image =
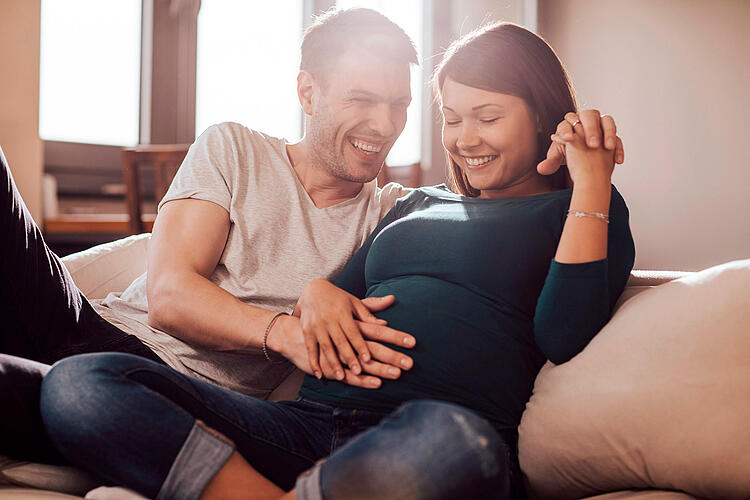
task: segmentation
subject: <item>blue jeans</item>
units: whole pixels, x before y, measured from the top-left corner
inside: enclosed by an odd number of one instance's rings
[[[197,499],[235,449],[258,471],[285,491],[296,486],[297,499],[410,498],[506,498],[509,486],[509,452],[503,440],[488,423],[471,412],[451,404],[429,401],[407,403],[389,415],[371,411],[337,408],[301,398],[295,401],[271,402],[236,393],[181,374],[165,366],[129,354],[108,353],[76,355],[56,363],[42,384],[41,414],[52,441],[67,459],[114,483],[127,486],[150,498]]]

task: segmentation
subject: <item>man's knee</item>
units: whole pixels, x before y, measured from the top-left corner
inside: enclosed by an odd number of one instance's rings
[[[87,354],[72,356],[58,361],[46,375],[42,383],[40,406],[45,427],[54,435],[60,435],[86,428],[88,419],[96,419],[100,409],[108,407],[108,398],[114,397],[112,393],[103,389],[109,382],[123,377],[126,363],[135,356],[113,353],[105,354]]]
[[[39,406],[41,387],[44,376],[51,367],[37,362],[0,353],[0,408],[2,408],[2,418],[0,422],[0,454],[7,455],[15,459],[51,463],[60,463],[64,461],[47,437],[42,423]]]
[[[0,386],[2,395],[6,395],[9,391],[28,393],[34,393],[38,399],[38,396],[43,378],[49,370],[51,366],[34,361],[5,354],[0,354]]]
[[[4,417],[0,427],[10,422],[10,427],[20,424],[27,420],[39,420],[39,401],[42,382],[43,378],[50,368],[49,366],[33,361],[4,354],[0,354],[0,407],[4,409]]]

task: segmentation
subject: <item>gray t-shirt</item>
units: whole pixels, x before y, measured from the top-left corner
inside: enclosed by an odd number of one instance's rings
[[[304,286],[313,279],[335,277],[399,197],[411,191],[393,182],[379,189],[374,181],[367,183],[356,197],[328,208],[317,208],[297,178],[286,152],[286,141],[268,136],[235,123],[224,123],[208,128],[193,144],[160,206],[171,200],[191,198],[211,201],[228,211],[231,224],[226,245],[210,280],[246,303],[275,311],[291,313]],[[142,274],[123,292],[92,303],[100,315],[123,330],[135,335],[170,366],[179,371],[254,396],[265,397],[295,368],[290,363],[270,364],[260,352],[246,353],[212,351],[184,342],[168,333],[149,327],[147,318],[146,274]]]

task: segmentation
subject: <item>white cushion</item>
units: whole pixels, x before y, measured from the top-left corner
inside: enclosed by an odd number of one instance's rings
[[[567,363],[557,366],[547,363],[540,372],[519,429],[519,458],[533,498],[579,498],[600,493],[630,489],[680,490],[704,498],[750,498],[750,259],[721,265],[641,292],[625,303],[583,352]]]
[[[19,461],[0,456],[0,485],[19,487],[39,488],[46,490],[51,490],[72,495],[83,495],[88,491],[101,484],[99,480],[88,473],[74,467],[42,464]],[[0,498],[9,498],[10,490],[0,490]]]
[[[147,500],[147,499],[134,491],[123,487],[111,487],[101,486],[87,493],[84,499],[91,500]]]
[[[109,292],[117,292],[125,290],[135,279],[146,271],[146,262],[148,243],[151,233],[146,233],[128,237],[93,247],[84,251],[66,256],[62,260],[79,289],[90,299],[104,298]]]

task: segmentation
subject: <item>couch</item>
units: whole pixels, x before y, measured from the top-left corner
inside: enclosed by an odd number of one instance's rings
[[[559,366],[549,363],[542,369],[520,427],[520,457],[530,492],[534,498],[585,498],[601,500],[680,500],[713,496],[709,485],[702,484],[697,491],[710,494],[692,496],[676,490],[697,490],[689,485],[685,488],[669,474],[670,467],[659,471],[656,479],[649,476],[652,465],[650,458],[638,455],[651,451],[642,446],[627,450],[630,436],[620,442],[622,432],[630,433],[628,409],[621,408],[619,400],[646,407],[630,394],[644,392],[621,381],[606,380],[589,388],[587,381],[604,378],[616,368],[611,359],[629,358],[628,348],[638,353],[654,351],[648,346],[611,345],[611,339],[622,339],[616,330],[622,326],[620,318],[631,324],[644,321],[643,302],[647,305],[676,293],[673,288],[687,296],[707,278],[711,283],[727,272],[720,269],[696,273],[665,271],[634,271],[611,321],[581,354],[569,362]],[[15,462],[0,457],[0,499],[21,498],[87,498],[132,500],[142,498],[126,489],[101,487],[94,478],[74,468]],[[121,291],[145,270],[149,234],[141,234],[95,247],[62,259],[80,288],[89,298],[100,298],[113,291]],[[729,270],[739,269],[731,292],[742,297],[732,306],[750,309],[750,260],[737,263]],[[295,372],[271,395],[271,399],[294,398],[301,382],[301,373]],[[750,353],[739,349],[739,371],[730,363],[733,376],[750,379]],[[719,491],[716,498],[750,498],[750,492],[741,481],[739,486]],[[677,319],[691,323],[692,309],[700,309],[700,305],[684,302],[685,311]],[[750,316],[742,315],[735,323],[750,336]],[[639,330],[647,339],[660,337],[641,324]],[[688,441],[682,449],[687,455],[698,453]],[[708,290],[708,295],[720,301],[721,290]],[[669,404],[661,408],[656,400],[655,414],[660,415]],[[743,444],[750,433],[746,430],[739,441]],[[742,473],[750,478],[750,469],[741,469]],[[617,391],[608,390],[608,383],[618,387]],[[669,461],[669,457],[659,456],[656,461]],[[696,380],[696,390],[699,394],[701,381]],[[539,459],[540,454],[549,455],[549,460]],[[727,426],[738,424],[730,418]],[[679,413],[671,416],[679,423]],[[750,445],[744,452],[750,458]],[[636,442],[642,438],[630,434]],[[638,409],[633,419],[639,421]],[[672,331],[662,324],[656,326]],[[657,309],[650,315],[659,316]],[[606,428],[614,424],[615,431]]]

